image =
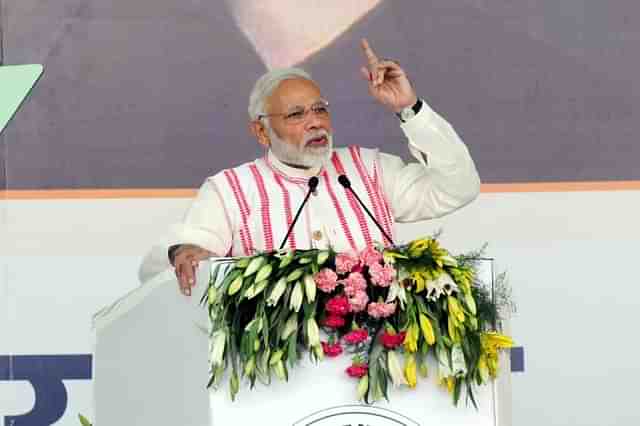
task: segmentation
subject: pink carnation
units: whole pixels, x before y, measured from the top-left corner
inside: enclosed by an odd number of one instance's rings
[[[344,286],[345,293],[349,296],[353,296],[357,292],[366,290],[367,286],[366,280],[363,275],[359,272],[353,272],[348,275],[350,276],[340,281]]]
[[[353,363],[351,366],[346,369],[346,373],[351,377],[358,378],[360,378],[366,375],[368,371],[368,365],[363,363]]]
[[[323,341],[321,343],[323,350],[324,354],[325,354],[330,357],[336,357],[340,355],[343,351],[341,344],[339,342],[332,344]]]
[[[322,319],[321,325],[327,327],[336,329],[344,326],[346,322],[344,318],[340,316],[334,315],[328,315],[323,321]]]
[[[325,309],[328,313],[340,316],[343,316],[349,313],[350,308],[347,296],[335,296],[327,301],[326,306],[325,304]]]
[[[396,272],[392,264],[385,264],[383,267],[379,262],[369,267],[369,272],[371,279],[372,283],[381,287],[388,287],[392,283],[396,276]]]
[[[369,300],[366,292],[361,290],[356,292],[349,297],[349,303],[351,307],[351,312],[359,312],[364,311],[366,307]]]
[[[377,318],[385,318],[391,315],[395,312],[396,308],[396,303],[370,303],[367,309],[368,314],[372,317]]]
[[[359,265],[359,260],[357,258],[345,253],[341,253],[336,255],[335,261],[336,265],[336,271],[340,274],[351,272],[353,269]]]
[[[367,330],[363,329],[357,329],[348,333],[343,336],[344,341],[349,344],[356,344],[361,343],[367,340],[368,336]]]
[[[382,254],[373,246],[369,246],[360,253],[359,257],[361,262],[366,265],[370,267],[375,264],[378,264],[383,258]]]
[[[322,268],[314,277],[315,282],[317,287],[322,291],[328,293],[333,291],[337,285],[337,274],[332,270],[328,268]]]

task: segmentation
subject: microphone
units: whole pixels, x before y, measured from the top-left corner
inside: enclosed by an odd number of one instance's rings
[[[312,176],[308,181],[309,190],[308,191],[295,216],[279,248],[280,251],[284,246],[298,219],[301,212],[303,208],[307,202],[312,192],[315,192],[316,188],[319,184],[319,180],[317,176]]]
[[[355,197],[358,202],[364,209],[368,215],[376,225],[381,232],[384,236],[391,244],[391,245],[395,246],[395,244],[389,235],[385,231],[383,228],[357,194],[353,189],[349,180],[346,175],[343,174],[338,177],[338,181],[343,187],[351,192]]]

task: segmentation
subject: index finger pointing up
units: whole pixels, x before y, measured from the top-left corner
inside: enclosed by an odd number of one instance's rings
[[[377,57],[371,48],[367,40],[368,39],[363,38],[361,41],[361,46],[365,55],[370,66],[374,65],[378,62],[378,58]]]

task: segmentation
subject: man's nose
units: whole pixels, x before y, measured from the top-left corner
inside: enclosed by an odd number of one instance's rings
[[[306,120],[305,127],[307,130],[311,129],[326,128],[326,119],[324,119],[317,114],[310,110],[309,110],[305,119]]]

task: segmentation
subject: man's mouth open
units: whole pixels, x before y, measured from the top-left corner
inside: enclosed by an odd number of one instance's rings
[[[311,139],[307,141],[305,145],[306,147],[315,148],[324,147],[328,145],[328,140],[326,136],[320,136]]]

